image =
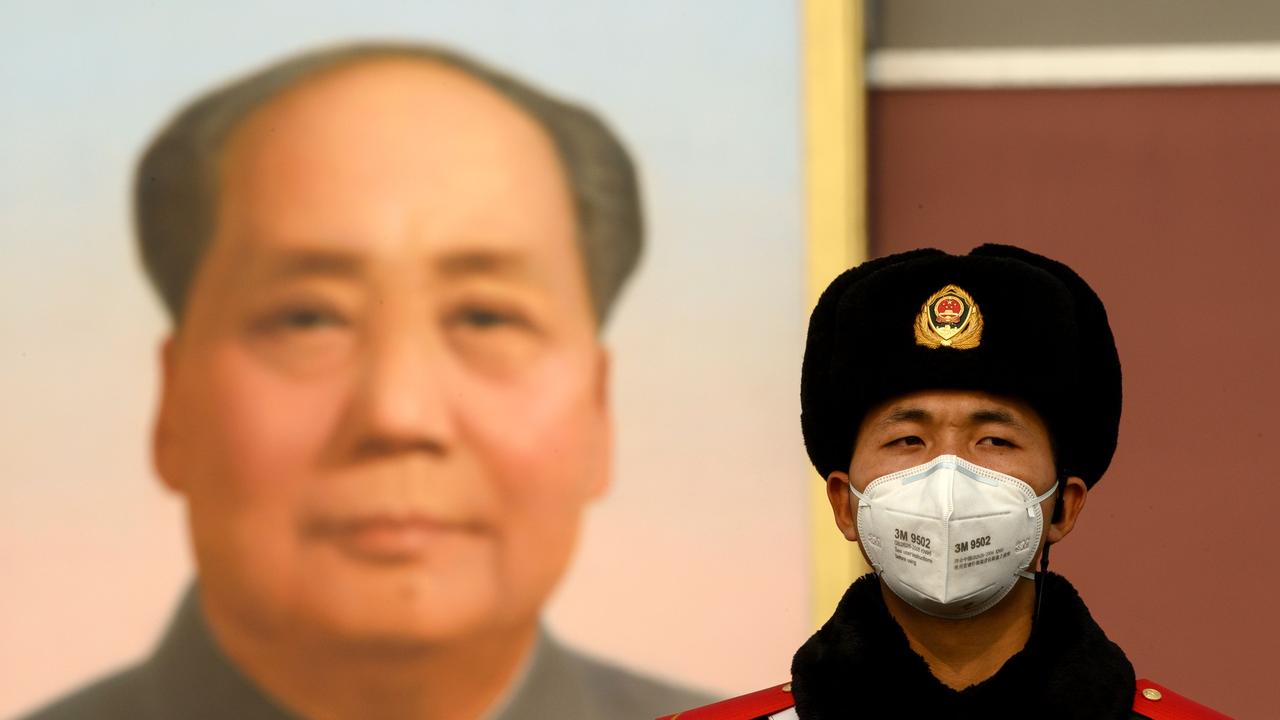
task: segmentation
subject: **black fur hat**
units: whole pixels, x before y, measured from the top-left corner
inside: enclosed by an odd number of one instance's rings
[[[858,429],[868,409],[895,396],[926,389],[969,389],[1020,398],[1035,408],[1050,429],[1060,470],[1093,486],[1107,469],[1116,448],[1122,396],[1119,358],[1103,304],[1089,286],[1066,265],[1016,247],[983,244],[965,256],[954,256],[935,249],[920,249],[869,261],[842,273],[824,291],[811,315],[801,377],[802,432],[810,459],[823,478],[836,470],[848,470]]]

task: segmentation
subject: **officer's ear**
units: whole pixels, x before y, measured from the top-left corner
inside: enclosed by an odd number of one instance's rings
[[[845,538],[853,543],[858,541],[855,509],[851,503],[852,495],[850,491],[848,473],[840,471],[833,471],[826,479],[827,496],[831,505],[835,521]]]
[[[1057,503],[1052,515],[1047,535],[1047,542],[1051,544],[1061,541],[1073,529],[1077,519],[1083,510],[1087,497],[1088,487],[1080,477],[1068,476],[1060,480]]]

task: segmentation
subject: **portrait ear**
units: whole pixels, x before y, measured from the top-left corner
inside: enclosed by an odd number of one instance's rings
[[[595,431],[596,435],[593,450],[590,485],[587,489],[589,499],[598,499],[608,490],[612,477],[612,460],[614,447],[613,426],[611,407],[611,355],[603,345],[598,345],[593,366],[593,398],[598,414]]]
[[[826,479],[826,490],[836,524],[846,539],[851,542],[858,542],[856,515],[851,502],[852,496],[849,485],[849,477],[847,473],[840,471],[833,471]]]
[[[179,433],[176,424],[175,406],[176,402],[176,338],[171,334],[162,341],[159,354],[160,382],[158,407],[152,433],[152,461],[157,475],[168,488],[177,492],[183,492],[178,481],[177,464],[177,440]]]
[[[595,377],[595,385],[596,399],[607,420],[610,416],[611,404],[610,394],[611,390],[611,366],[612,360],[610,351],[602,344],[597,344],[594,373]]]
[[[1054,513],[1047,532],[1047,543],[1052,544],[1060,541],[1070,533],[1083,509],[1087,498],[1088,487],[1080,477],[1069,476],[1063,480],[1058,500],[1058,508]]]

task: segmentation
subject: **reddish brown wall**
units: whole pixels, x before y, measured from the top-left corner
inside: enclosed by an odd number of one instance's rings
[[[1140,676],[1147,676],[1238,717],[1280,717],[1274,653],[1280,641],[1280,555],[1276,548],[1276,512],[1280,510],[1277,419],[1280,402],[1280,87],[1002,91],[874,92],[870,108],[872,253],[883,254],[926,244],[958,252],[987,241],[1018,244],[1068,262],[1094,286],[1109,309],[1124,369],[1126,399],[1118,454],[1073,534],[1053,555],[1053,567],[1072,579],[1109,635],[1126,649]]]

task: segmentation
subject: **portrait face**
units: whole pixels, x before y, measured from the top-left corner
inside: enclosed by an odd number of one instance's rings
[[[607,485],[610,436],[605,355],[597,341],[569,190],[551,141],[540,127],[504,98],[456,70],[415,61],[386,59],[355,64],[308,80],[254,111],[229,139],[221,161],[216,231],[196,276],[180,326],[165,348],[165,379],[155,441],[160,476],[185,498],[205,609],[263,634],[301,635],[354,643],[439,643],[530,624],[568,563],[584,506]]]
[[[1056,474],[1052,442],[1046,425],[1036,410],[1018,399],[965,390],[926,390],[895,397],[870,409],[860,424],[848,473],[837,472],[828,478],[828,493],[838,525],[848,540],[857,540],[857,499],[849,491],[849,483],[861,492],[878,477],[926,463],[941,455],[950,454],[1024,481],[1040,496],[1054,485]],[[1065,480],[1058,501],[1063,505],[1056,522],[1047,522],[1053,514],[1053,496],[1041,503],[1047,540],[1056,542],[1069,533],[1083,505],[1087,489],[1082,480],[1072,477]]]

